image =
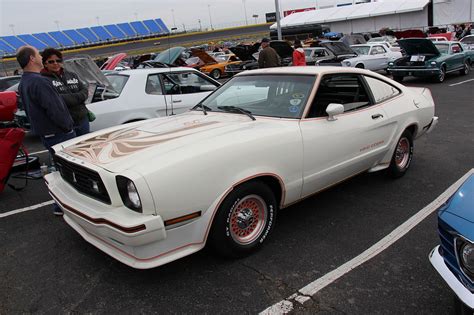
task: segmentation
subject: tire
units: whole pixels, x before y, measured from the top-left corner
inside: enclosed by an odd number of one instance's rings
[[[388,170],[391,177],[396,178],[402,177],[406,172],[410,166],[413,155],[413,151],[414,147],[413,142],[413,136],[409,130],[405,130],[402,134],[398,141],[389,166]]]
[[[468,75],[470,70],[470,63],[469,61],[465,61],[464,66],[462,70],[460,70],[460,74],[463,75]]]
[[[230,193],[224,200],[217,211],[209,236],[209,245],[219,254],[223,256],[235,258],[247,256],[261,247],[271,231],[275,223],[278,206],[274,193],[268,186],[259,181],[252,181],[239,186]]]
[[[401,83],[403,81],[404,77],[405,76],[395,76],[394,74],[393,78],[395,81]]]
[[[363,64],[357,64],[355,67],[355,68],[364,69],[365,68]]]
[[[221,78],[221,74],[222,75],[220,70],[219,69],[215,69],[211,71],[210,75],[213,79],[217,80]]]
[[[438,83],[440,83],[444,82],[446,75],[446,70],[445,66],[442,66],[441,69],[440,73],[436,76],[434,77],[434,81]]]

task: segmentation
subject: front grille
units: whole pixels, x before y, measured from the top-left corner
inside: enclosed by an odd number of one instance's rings
[[[62,178],[78,191],[88,196],[108,204],[112,204],[110,198],[104,185],[102,180],[97,172],[91,170],[68,161],[55,155],[54,160],[56,166],[59,170]],[[97,189],[93,189],[95,185]]]

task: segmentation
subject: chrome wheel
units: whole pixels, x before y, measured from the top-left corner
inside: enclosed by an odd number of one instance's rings
[[[410,154],[410,144],[408,139],[406,138],[401,138],[397,146],[395,154],[395,162],[398,168],[403,169],[407,166],[409,160]]]
[[[444,82],[445,77],[446,73],[446,70],[443,68],[445,67],[441,68],[440,72],[438,76],[438,82]]]
[[[230,216],[229,228],[232,239],[237,243],[241,245],[245,245],[253,242],[260,237],[266,224],[268,209],[264,200],[260,197],[256,195],[249,195],[240,200],[234,207]]]

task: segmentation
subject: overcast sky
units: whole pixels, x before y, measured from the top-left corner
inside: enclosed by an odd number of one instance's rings
[[[16,35],[57,30],[57,24],[63,30],[97,25],[97,19],[101,25],[132,21],[136,18],[142,20],[161,17],[169,28],[173,27],[173,9],[176,26],[182,29],[184,24],[187,29],[198,28],[198,19],[200,19],[203,29],[210,26],[209,9],[211,14],[212,23],[215,28],[228,27],[245,23],[243,0],[94,0],[6,0],[0,0],[0,36],[12,35],[13,30]],[[245,0],[248,21],[254,23],[255,19],[251,15],[259,14],[259,22],[263,22],[265,13],[275,11],[275,0]],[[282,11],[297,8],[315,7],[317,0],[280,0]],[[325,2],[330,2],[334,0],[318,0]]]

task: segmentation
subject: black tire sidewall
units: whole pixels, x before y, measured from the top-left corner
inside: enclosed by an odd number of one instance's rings
[[[212,70],[211,73],[210,72],[212,78],[215,79],[220,79],[221,75],[221,74],[220,70],[216,69],[214,70]],[[217,76],[215,75],[217,72]]]
[[[269,235],[275,224],[276,216],[278,208],[277,202],[271,189],[266,185],[259,181],[255,181],[242,184],[233,190],[224,200],[217,211],[214,221],[212,225],[209,237],[209,243],[216,251],[225,256],[232,257],[241,257],[249,254],[260,248]],[[231,235],[229,224],[232,212],[239,202],[248,195],[256,195],[263,199],[267,207],[267,219],[264,227],[259,237],[250,244],[243,245],[234,241]]]
[[[410,166],[412,161],[414,149],[413,137],[410,131],[409,130],[405,130],[397,141],[394,152],[393,151],[392,157],[389,168],[389,172],[392,177],[397,178],[401,177],[402,176],[406,173]],[[396,163],[395,160],[397,148],[399,143],[402,138],[407,138],[408,141],[410,146],[409,151],[409,155],[408,160],[404,168],[399,168]]]

